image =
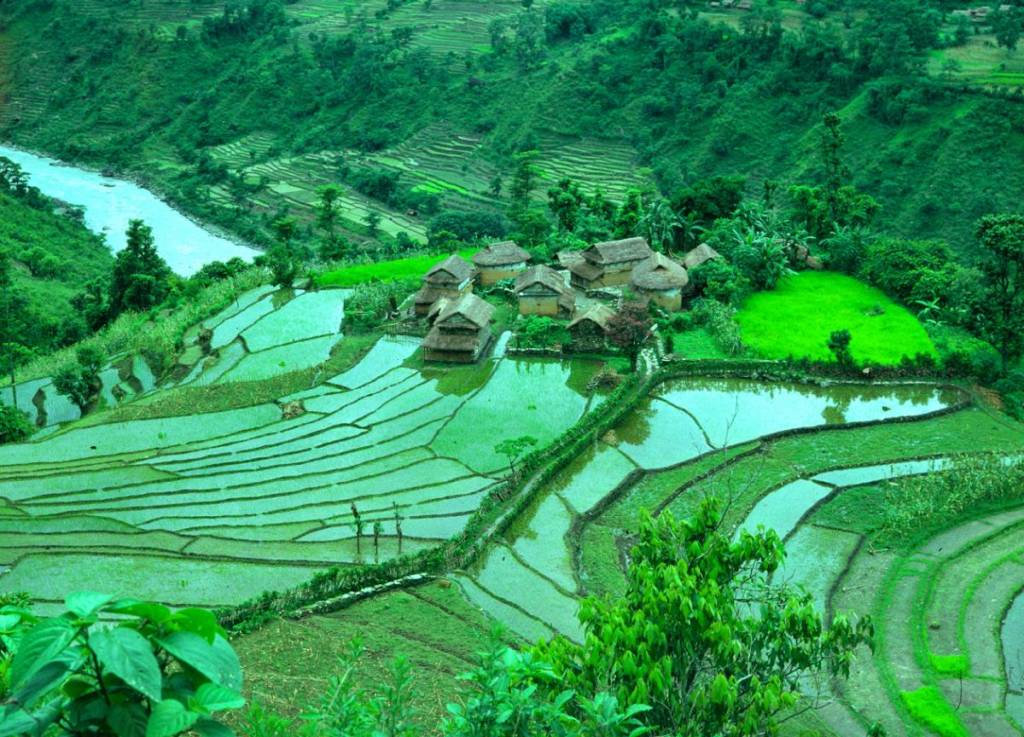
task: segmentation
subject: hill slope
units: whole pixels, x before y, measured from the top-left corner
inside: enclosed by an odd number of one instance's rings
[[[970,249],[972,222],[987,211],[1016,208],[1024,185],[1024,106],[1010,95],[949,85],[927,76],[922,62],[940,36],[939,27],[919,28],[925,3],[904,0],[920,12],[898,13],[889,4],[851,3],[818,22],[789,2],[780,2],[781,14],[706,13],[702,3],[683,11],[637,3],[539,3],[529,10],[514,2],[362,2],[339,9],[318,0],[298,0],[287,5],[257,0],[221,14],[222,3],[172,1],[128,7],[112,0],[70,4],[14,1],[2,12],[0,91],[10,101],[0,112],[0,135],[71,159],[116,166],[144,178],[190,210],[254,240],[266,239],[269,221],[288,207],[305,225],[299,238],[309,240],[317,185],[343,181],[342,226],[354,237],[366,236],[368,212],[381,214],[380,232],[423,238],[432,215],[442,209],[499,211],[505,208],[514,151],[537,148],[542,176],[535,197],[555,178],[568,174],[617,197],[631,184],[651,183],[667,194],[698,178],[721,173],[744,173],[750,193],[760,193],[764,179],[788,183],[817,179],[818,126],[824,110],[841,111],[854,181],[882,202],[879,227],[903,236],[948,238],[963,250]]]

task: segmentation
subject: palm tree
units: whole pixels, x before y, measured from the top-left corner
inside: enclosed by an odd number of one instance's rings
[[[660,199],[645,208],[638,224],[640,231],[647,239],[652,248],[670,255],[676,241],[677,234],[682,228],[682,222],[666,200]]]

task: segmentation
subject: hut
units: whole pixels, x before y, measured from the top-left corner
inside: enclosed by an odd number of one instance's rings
[[[488,345],[491,338],[490,322],[494,311],[493,306],[471,293],[466,293],[456,299],[448,300],[435,316],[432,328],[422,342],[424,360],[463,363],[471,363],[477,361]]]
[[[531,259],[531,255],[512,241],[503,241],[490,245],[473,256],[472,261],[477,270],[480,284],[485,286],[494,284],[500,280],[514,278],[527,268],[527,262]]]
[[[520,315],[541,315],[567,318],[572,314],[575,304],[575,294],[565,283],[562,275],[546,265],[538,265],[528,269],[516,279],[515,292],[518,299],[519,311]]]
[[[472,283],[474,275],[474,269],[468,262],[454,254],[430,269],[424,277],[422,287],[415,295],[414,302],[416,314],[422,316],[427,315],[432,305],[443,296],[453,299],[472,291]]]
[[[599,350],[605,346],[608,330],[608,322],[616,313],[610,308],[600,303],[596,303],[578,314],[567,326],[575,348],[586,350]]]
[[[650,256],[652,252],[645,239],[638,237],[615,241],[597,243],[582,252],[583,259],[569,266],[573,286],[584,290],[628,284],[634,266]]]
[[[685,268],[674,261],[659,253],[655,253],[635,266],[632,272],[631,283],[640,296],[652,301],[665,309],[673,311],[681,309],[683,292],[689,284],[689,277]]]
[[[711,260],[719,260],[722,258],[719,253],[705,243],[702,243],[697,246],[686,253],[682,260],[682,265],[689,271]]]

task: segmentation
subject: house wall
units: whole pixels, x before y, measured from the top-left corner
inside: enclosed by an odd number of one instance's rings
[[[520,273],[526,269],[526,263],[524,262],[518,264],[504,265],[496,267],[479,267],[479,276],[481,285],[488,286],[504,279],[515,278]]]
[[[598,349],[603,347],[606,342],[606,337],[604,331],[597,325],[589,321],[585,321],[578,324],[569,331],[574,345],[581,349]]]
[[[519,306],[519,313],[522,315],[534,315],[555,316],[559,313],[558,296],[536,296],[520,295],[518,302]]]
[[[440,350],[424,349],[424,357],[425,361],[455,363],[471,363],[475,361],[477,357],[474,353],[466,351],[446,351]]]
[[[456,298],[468,292],[472,292],[472,283],[468,282],[463,282],[461,288],[455,288],[435,287],[438,291],[438,300],[442,297]],[[425,316],[429,311],[433,303],[417,303],[415,306],[415,313],[419,316]]]
[[[682,296],[681,289],[673,289],[671,290],[662,290],[658,291],[652,290],[638,290],[639,293],[648,298],[653,302],[664,309],[671,311],[677,311],[681,309],[682,305]]]

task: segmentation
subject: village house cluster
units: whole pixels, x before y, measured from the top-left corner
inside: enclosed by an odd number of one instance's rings
[[[415,315],[426,318],[430,327],[422,345],[425,360],[466,363],[477,361],[486,352],[492,336],[490,326],[495,307],[474,293],[474,286],[488,287],[511,280],[520,315],[537,315],[568,321],[567,328],[575,344],[592,350],[604,346],[613,309],[604,302],[618,300],[626,290],[642,301],[652,303],[668,311],[679,311],[691,289],[689,271],[720,255],[703,243],[677,261],[652,250],[645,239],[636,237],[595,244],[582,251],[560,251],[553,266],[532,263],[531,254],[510,240],[494,243],[474,255],[471,263],[454,254],[433,267],[425,276],[412,302]]]

